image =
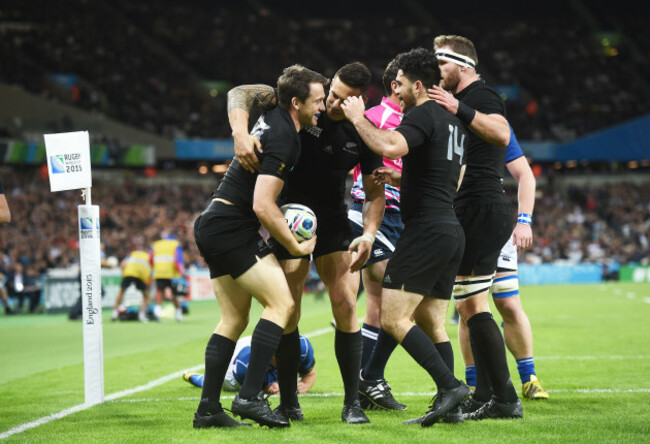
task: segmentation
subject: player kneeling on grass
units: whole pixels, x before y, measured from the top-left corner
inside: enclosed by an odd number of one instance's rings
[[[194,236],[199,251],[209,266],[214,292],[218,302],[221,318],[207,345],[205,353],[205,375],[200,402],[194,416],[193,426],[197,428],[214,427],[236,427],[249,424],[237,422],[225,413],[220,402],[220,395],[225,376],[239,337],[247,326],[253,296],[265,307],[252,335],[250,361],[241,389],[232,402],[232,412],[244,419],[252,419],[262,425],[273,427],[289,427],[289,421],[271,410],[261,389],[266,371],[294,311],[295,305],[283,271],[274,254],[259,233],[260,223],[281,244],[296,256],[310,255],[316,244],[316,237],[299,244],[290,231],[276,201],[284,186],[287,176],[296,164],[301,153],[301,145],[298,133],[302,127],[316,125],[318,114],[323,111],[325,77],[298,64],[285,69],[278,81],[279,106],[260,117],[252,132],[264,145],[264,152],[261,156],[259,173],[252,174],[246,171],[236,159],[232,162],[206,210],[194,222]]]
[[[248,336],[239,340],[229,367],[225,377],[223,388],[228,391],[239,391],[244,381],[250,358],[250,347],[251,337]],[[298,369],[299,379],[297,385],[298,393],[303,394],[311,390],[317,378],[315,367],[314,349],[310,341],[304,336],[300,334],[300,361]],[[277,368],[275,356],[271,361],[264,378],[263,386],[265,393],[272,394],[279,394],[279,390]],[[203,386],[204,375],[187,371],[183,376],[184,380],[197,387],[202,388]],[[302,412],[299,418],[296,420],[302,420]]]

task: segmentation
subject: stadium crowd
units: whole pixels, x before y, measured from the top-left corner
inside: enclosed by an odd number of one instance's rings
[[[0,56],[5,62],[0,68],[0,82],[15,84],[47,97],[54,97],[169,138],[188,137],[228,137],[225,92],[229,85],[257,82],[272,83],[283,67],[298,61],[329,76],[342,64],[358,58],[370,67],[377,85],[369,91],[371,106],[382,98],[378,85],[384,65],[397,53],[416,46],[431,46],[431,36],[451,30],[474,38],[482,55],[478,71],[492,84],[505,86],[509,118],[520,139],[565,141],[649,112],[650,84],[640,73],[649,71],[647,28],[641,19],[621,11],[606,11],[595,5],[583,5],[582,14],[560,2],[545,2],[544,7],[527,6],[527,12],[488,5],[473,11],[455,11],[452,6],[436,5],[435,12],[420,2],[412,2],[410,8],[419,8],[417,15],[407,8],[387,13],[380,9],[320,8],[292,8],[290,4],[267,7],[263,2],[207,3],[194,0],[181,4],[169,1],[151,2],[46,2],[41,0],[5,10],[0,6]],[[77,75],[78,82],[66,92],[52,80],[51,74]],[[15,128],[5,128],[15,138]],[[625,28],[624,33],[607,31]]]
[[[78,191],[50,193],[47,177],[42,177],[40,169],[30,169],[23,171],[2,171],[2,178],[6,197],[14,217],[11,223],[0,228],[0,273],[8,277],[19,264],[38,282],[38,277],[52,268],[77,267],[79,262],[77,206],[83,203]],[[142,185],[128,178],[128,172],[124,177],[106,181],[96,180],[93,190],[93,202],[100,206],[102,240],[106,257],[113,256],[121,260],[137,245],[149,245],[160,237],[162,232],[174,233],[182,244],[186,265],[204,267],[193,238],[192,223],[210,195],[212,187],[186,184]]]
[[[615,185],[570,187],[564,190],[548,191],[543,188],[535,206],[533,247],[519,255],[519,261],[532,264],[557,262],[574,263],[592,262],[612,266],[635,263],[646,265],[650,263],[650,204],[643,196],[650,196],[650,183],[640,185],[622,182]],[[182,244],[187,266],[206,267],[198,252],[193,237],[193,222],[208,200],[214,184],[181,184],[157,181],[151,184],[133,178],[133,172],[123,172],[122,177],[109,181],[96,178],[93,190],[93,202],[100,205],[102,238],[106,256],[114,256],[120,260],[126,257],[135,243],[151,244],[165,230],[175,233]],[[82,203],[79,193],[70,191],[51,194],[47,180],[38,169],[30,168],[21,171],[4,169],[1,176],[13,217],[11,223],[0,228],[0,270],[6,277],[19,263],[35,280],[49,269],[76,266],[78,261],[77,205]],[[507,189],[508,193],[516,209],[516,189]]]
[[[610,265],[621,264],[642,264],[646,265],[650,263],[650,204],[644,196],[648,196],[650,192],[650,184],[636,185],[622,182],[614,185],[581,187],[571,186],[566,190],[566,196],[561,196],[559,192],[545,192],[541,199],[537,199],[535,215],[535,241],[532,249],[521,255],[520,260],[528,263],[557,262],[577,263],[584,262],[602,263]]]

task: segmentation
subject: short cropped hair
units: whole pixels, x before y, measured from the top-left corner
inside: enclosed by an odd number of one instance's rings
[[[290,109],[292,97],[296,97],[302,102],[306,101],[310,93],[310,84],[315,83],[320,83],[325,86],[329,83],[329,80],[321,74],[297,64],[288,67],[283,70],[283,74],[279,77],[277,82],[278,94],[278,106],[286,110]]]
[[[371,83],[372,77],[370,70],[362,63],[358,62],[352,62],[341,67],[336,73],[334,77],[338,77],[344,84],[351,88],[359,89],[363,95],[365,95]]]
[[[391,83],[395,80],[398,70],[398,59],[405,53],[401,53],[392,60],[387,66],[382,77],[382,81],[385,93],[385,96],[390,96],[392,93]]]
[[[435,51],[444,46],[449,46],[454,52],[471,58],[478,66],[478,56],[474,45],[472,41],[465,37],[453,35],[443,35],[435,37],[433,45],[434,51]]]
[[[424,48],[416,48],[401,55],[398,61],[398,67],[411,82],[421,81],[425,88],[429,88],[434,85],[438,85],[441,77],[437,59],[431,50]]]

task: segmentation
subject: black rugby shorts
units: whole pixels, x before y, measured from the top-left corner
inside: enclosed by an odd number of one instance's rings
[[[350,244],[353,239],[353,235],[347,215],[345,211],[338,211],[332,214],[328,214],[324,212],[317,213],[317,241],[316,246],[312,254],[313,259],[336,251],[347,251]],[[296,259],[297,257],[291,255],[277,240],[270,238],[269,243],[278,260]],[[305,260],[310,258],[308,256],[304,256]]]
[[[235,206],[229,205],[216,201],[210,205],[209,210],[200,215],[194,223],[194,238],[200,253],[209,267],[211,279],[228,274],[234,279],[240,276],[254,265],[260,259],[273,252],[259,234],[260,224],[256,217],[245,214]]]
[[[455,208],[457,217],[463,228],[466,240],[464,253],[458,273],[461,276],[468,276],[473,274],[477,276],[486,276],[491,275],[495,272],[501,250],[513,231],[513,215],[509,204],[495,203],[496,204],[473,205],[466,205]]]
[[[406,291],[445,300],[451,299],[455,278],[462,256],[465,240],[461,225],[455,222],[416,221],[406,224],[397,243],[395,251],[388,262],[383,281],[383,288],[392,289],[402,289]]]

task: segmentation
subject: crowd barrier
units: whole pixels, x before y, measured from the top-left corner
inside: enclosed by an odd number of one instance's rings
[[[42,296],[46,313],[53,313],[67,312],[76,302],[80,294],[80,279],[78,271],[67,269],[53,269],[41,278]],[[207,270],[190,270],[188,274],[189,294],[187,299],[194,300],[214,299],[211,281]],[[101,278],[103,290],[102,308],[113,308],[121,283],[121,271],[117,269],[109,269],[103,268]],[[123,305],[137,305],[141,303],[141,294],[135,288],[131,287],[124,292]],[[155,290],[152,285],[150,289],[152,299]]]
[[[541,264],[537,265],[525,264],[519,264],[518,278],[521,285],[559,284],[581,284],[598,283],[602,281],[602,264]]]

